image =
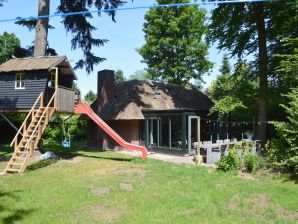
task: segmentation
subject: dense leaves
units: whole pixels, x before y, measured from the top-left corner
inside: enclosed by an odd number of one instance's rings
[[[295,173],[298,174],[298,88],[294,88],[290,93],[286,95],[290,101],[288,105],[281,105],[286,111],[288,115],[288,122],[275,122],[273,123],[277,131],[278,138],[271,141],[267,144],[268,156],[271,163],[278,168],[282,168]]]
[[[75,68],[79,68],[80,69],[85,68],[88,74],[93,71],[94,66],[105,60],[105,58],[100,57],[91,52],[92,47],[97,47],[102,46],[109,41],[105,39],[94,38],[92,34],[97,28],[90,23],[89,19],[93,18],[92,13],[85,13],[87,14],[64,17],[62,17],[62,22],[67,32],[71,32],[73,36],[71,42],[72,49],[74,50],[80,48],[83,52],[84,58],[79,60],[76,64]],[[62,13],[66,13],[82,11],[88,11],[93,7],[100,9],[111,9],[116,8],[123,5],[126,2],[119,0],[86,0],[76,1],[64,0],[60,0],[60,4],[57,9],[57,12]],[[113,21],[115,21],[115,11],[107,12],[112,18]]]
[[[86,121],[80,119],[80,115],[74,115],[70,117],[69,116],[71,115],[65,115],[55,114],[55,115],[52,120],[47,127],[43,135],[43,139],[47,141],[48,142],[60,142],[66,138],[70,137],[72,141],[73,140],[76,141],[84,139],[86,136],[86,127],[87,129]]]
[[[119,69],[115,71],[115,83],[119,84],[124,82],[125,80],[124,74],[122,70]]]
[[[94,102],[96,99],[97,97],[95,92],[94,94],[94,92],[90,90],[91,91],[87,91],[89,92],[84,96],[84,100],[88,103],[90,104]]]
[[[183,7],[178,7],[158,8],[150,9],[145,16],[145,22],[143,26],[143,30],[145,34],[145,45],[138,50],[148,67],[148,74],[151,80],[164,80],[174,84],[189,85],[189,81],[192,79],[202,81],[201,75],[206,72],[212,67],[212,63],[207,60],[207,46],[203,39],[207,29],[205,22],[205,17],[206,11],[198,8],[195,6],[185,6]],[[182,2],[190,2],[187,0],[157,0],[158,4],[162,4]]]
[[[72,34],[71,46],[72,50],[82,49],[84,57],[77,62],[75,68],[80,69],[85,68],[88,73],[92,72],[95,65],[99,64],[105,60],[105,58],[95,55],[92,51],[93,47],[99,47],[104,45],[109,40],[103,39],[95,38],[92,33],[94,31],[98,29],[89,22],[93,17],[93,15],[87,11],[94,9],[112,9],[117,8],[125,4],[127,2],[120,0],[82,0],[78,1],[64,0],[60,0],[56,13],[66,13],[82,11],[86,11],[88,13],[81,15],[76,15],[72,16],[62,17],[62,22],[64,26],[66,31]],[[37,20],[31,20],[29,21],[20,21],[16,22],[17,24],[28,27],[29,30],[33,30],[36,26]],[[106,13],[113,18],[111,19],[115,22],[116,11],[111,11]],[[52,50],[47,46],[47,51],[46,55],[55,55]],[[49,29],[54,29],[54,27],[49,24]],[[5,0],[0,0],[0,7],[1,3]],[[98,16],[102,15],[99,12]]]
[[[20,41],[13,33],[9,33],[5,32],[1,35],[0,36],[0,64],[12,58],[12,54],[13,56],[19,47],[20,49]]]
[[[231,67],[226,56],[223,59],[223,63],[220,69],[221,74],[217,78],[216,80],[212,82],[208,90],[209,97],[214,101],[214,105],[211,109],[211,113],[217,112],[221,118],[226,118],[224,117],[228,115],[235,120],[249,120],[256,115],[256,107],[255,105],[257,100],[256,97],[256,92],[257,84],[252,73],[251,68],[242,61],[238,61],[235,66],[233,73]]]
[[[293,38],[298,36],[298,0],[292,1],[275,1],[263,3],[245,3],[218,5],[212,12],[210,30],[208,36],[208,40],[218,44],[219,49],[226,50],[233,56],[238,57],[246,61],[252,61],[254,66],[252,69],[254,74],[257,74],[259,86],[258,90],[259,108],[259,120],[267,120],[267,103],[269,100],[269,117],[273,119],[282,114],[278,109],[278,105],[280,100],[280,93],[286,93],[292,85],[289,85],[289,81],[291,82],[293,74],[287,74],[279,72],[276,68],[279,64],[282,58],[273,57],[274,54],[287,53],[293,50],[288,46],[281,44],[284,38]],[[267,94],[270,90],[270,93],[267,99]],[[279,113],[271,113],[277,111]]]

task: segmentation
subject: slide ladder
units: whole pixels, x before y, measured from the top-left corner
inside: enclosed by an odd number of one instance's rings
[[[84,114],[85,114],[91,118],[96,124],[118,144],[122,147],[127,149],[134,150],[142,152],[142,160],[145,160],[147,156],[147,150],[145,147],[132,144],[127,142],[122,138],[110,127],[95,113],[89,105],[82,103],[80,103],[76,106],[75,113]]]
[[[14,146],[14,152],[5,169],[1,174],[11,173],[15,173],[22,174],[25,170],[28,164],[28,162],[34,151],[38,146],[38,144],[47,125],[51,116],[52,116],[54,112],[54,108],[50,106],[56,94],[56,91],[52,97],[47,106],[43,108],[43,93],[41,93],[32,107],[30,111],[27,115],[24,121],[10,145],[11,147]],[[20,134],[22,137],[19,142],[19,138]]]

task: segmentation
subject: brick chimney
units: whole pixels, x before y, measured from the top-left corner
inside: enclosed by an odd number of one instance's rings
[[[115,82],[114,84],[115,79],[114,72],[113,70],[103,70],[98,72],[98,76],[97,95],[98,102],[97,107],[98,111],[97,111],[99,115],[101,114],[103,109],[110,99],[116,95],[115,86]]]

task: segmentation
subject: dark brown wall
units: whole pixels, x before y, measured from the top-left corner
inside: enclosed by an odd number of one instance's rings
[[[107,121],[107,124],[126,141],[133,144],[139,145],[139,120],[113,120],[111,121]],[[88,146],[101,148],[104,149],[113,149],[119,147],[117,144],[98,127],[91,121],[88,121],[87,136],[87,142]]]
[[[111,98],[115,96],[115,86],[114,82],[115,80],[114,75],[114,71],[112,70],[103,70],[98,72],[98,79],[97,98],[97,110],[96,112],[100,115],[104,108],[108,103]]]

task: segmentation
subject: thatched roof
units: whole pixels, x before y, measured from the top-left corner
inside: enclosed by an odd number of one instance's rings
[[[201,92],[194,89],[188,89],[178,86],[168,84],[156,83],[152,84],[146,81],[132,80],[116,86],[116,96],[111,99],[104,109],[99,114],[104,120],[140,119],[144,119],[142,110],[173,110],[182,109],[202,111],[207,111],[211,108],[212,104],[211,100]],[[97,107],[97,101],[92,104],[93,109]]]
[[[22,71],[43,70],[47,70],[53,67],[59,67],[59,69],[62,74],[69,75],[73,75],[76,80],[77,78],[66,56],[40,56],[42,57],[37,57],[21,58],[11,59],[0,65],[0,73],[3,72],[18,72]]]

